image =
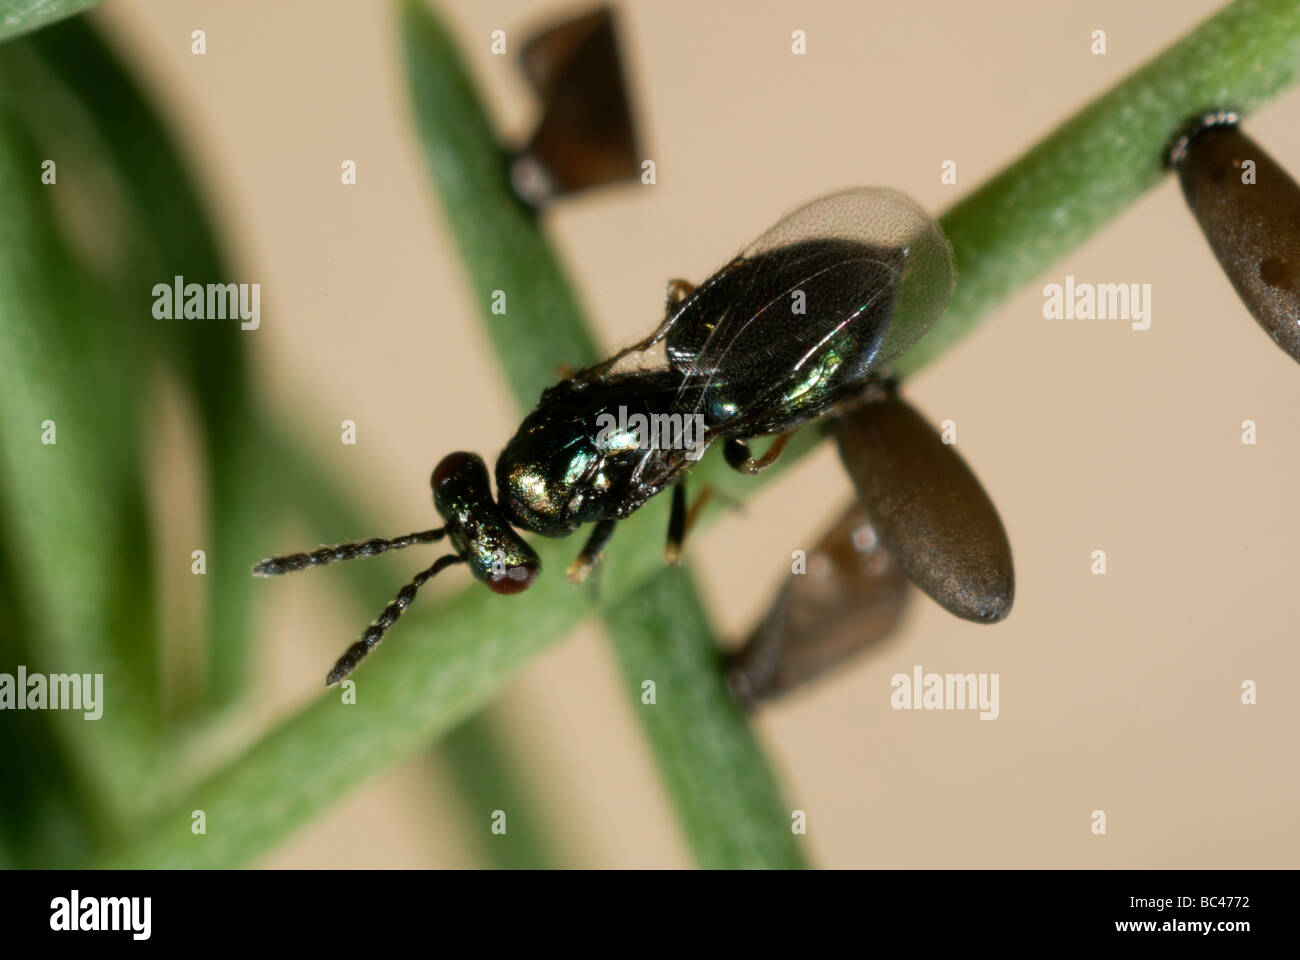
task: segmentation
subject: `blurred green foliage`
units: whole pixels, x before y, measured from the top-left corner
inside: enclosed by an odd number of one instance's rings
[[[61,19],[75,15],[97,4],[102,0],[0,0],[0,42],[53,23]]]
[[[598,592],[574,589],[559,573],[575,549],[568,543],[538,544],[548,574],[521,598],[501,598],[474,585],[441,602],[418,605],[403,620],[403,640],[366,664],[358,705],[341,709],[336,694],[323,695],[197,782],[181,775],[180,754],[229,718],[249,675],[256,609],[249,564],[261,554],[263,530],[280,516],[299,516],[315,530],[373,529],[331,474],[257,406],[237,325],[157,323],[151,313],[151,287],[177,274],[215,282],[233,279],[180,150],[147,99],[86,18],[74,18],[0,45],[0,370],[0,669],[106,674],[105,720],[50,710],[5,714],[0,742],[0,862],[24,867],[80,864],[231,866],[249,862],[364,779],[470,720],[541,650],[593,613],[603,617],[622,668],[629,708],[638,712],[691,850],[706,865],[794,865],[801,861],[776,784],[744,718],[725,697],[705,607],[684,572],[661,568],[666,504],[652,504],[624,523],[609,550]],[[1255,107],[1293,81],[1300,66],[1300,10],[1292,0],[1238,0],[1084,110],[942,218],[960,268],[957,292],[947,316],[899,364],[910,373],[962,337],[1012,290],[1076,246],[1162,177],[1162,145],[1189,116],[1209,106]],[[501,150],[447,34],[420,2],[403,0],[401,27],[421,147],[460,245],[475,298],[504,283],[527,294],[512,300],[512,327],[484,324],[519,405],[529,405],[560,363],[579,364],[598,355],[566,280],[535,218],[508,193]],[[156,578],[164,559],[151,555],[156,517],[146,481],[157,371],[166,371],[190,407],[206,485],[207,613],[192,629],[206,656],[203,684],[167,700],[195,706],[177,717],[161,709]],[[492,728],[463,726],[445,760],[476,812],[525,795]],[[27,0],[0,5],[0,38],[16,36],[88,4]],[[383,571],[360,564],[346,580],[372,614],[394,591]],[[740,478],[711,458],[694,475],[742,498],[767,479]],[[557,862],[536,825],[505,861],[532,867]],[[807,429],[781,461],[787,468],[820,440],[820,429]],[[190,810],[207,811],[209,834],[191,835]],[[656,706],[639,702],[643,678],[657,681]],[[42,184],[42,163],[57,160],[58,188]],[[41,443],[47,420],[55,422],[57,444]]]

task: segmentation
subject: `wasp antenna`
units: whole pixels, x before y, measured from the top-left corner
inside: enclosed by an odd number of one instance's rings
[[[262,577],[283,574],[311,567],[329,564],[364,557],[376,556],[391,550],[418,544],[437,542],[445,536],[445,528],[438,528],[390,539],[375,538],[363,541],[350,542],[322,548],[313,552],[283,555],[262,560],[252,568],[253,575]]]
[[[364,657],[381,641],[385,633],[399,618],[423,584],[447,567],[464,561],[459,555],[451,554],[440,558],[429,568],[416,575],[414,579],[400,590],[396,597],[372,623],[358,641],[348,648],[331,669],[326,679],[326,686],[333,686],[350,674]]]

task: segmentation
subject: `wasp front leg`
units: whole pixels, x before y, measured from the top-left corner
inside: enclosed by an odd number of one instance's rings
[[[676,322],[677,318],[670,309],[666,317],[648,337],[618,351],[603,361],[581,370],[563,379],[570,379],[577,383],[592,383],[598,381],[621,360],[632,354],[645,352],[665,338]]]
[[[584,581],[598,562],[605,547],[613,532],[617,521],[613,519],[605,519],[597,523],[582,550],[567,570],[566,575],[571,582],[579,583]]]
[[[590,383],[599,380],[622,359],[632,354],[645,352],[665,338],[676,322],[677,318],[674,314],[675,308],[687,299],[696,289],[695,285],[680,278],[669,280],[666,290],[666,317],[648,337],[618,351],[608,358],[594,365],[574,373],[570,371],[560,379],[571,380],[581,383]]]

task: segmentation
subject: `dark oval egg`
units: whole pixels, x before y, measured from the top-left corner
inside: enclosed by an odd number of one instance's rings
[[[881,401],[866,403],[843,416],[837,429],[840,454],[875,527],[910,579],[942,606],[959,617],[981,622],[1001,621],[1010,611],[1014,594],[1014,576],[1009,542],[995,507],[967,465],[922,416],[895,394]]]
[[[1237,126],[1235,115],[1226,112],[1206,116],[1175,144],[1170,156],[1187,201],[1223,270],[1254,318],[1292,358],[1300,361],[1300,185]]]
[[[766,615],[740,649],[726,657],[727,683],[738,700],[746,703],[778,697],[805,684],[889,636],[902,614],[908,583],[898,563],[878,537],[864,508],[855,502],[807,555],[807,571],[790,575]]]
[[[514,157],[511,170],[512,183],[522,200],[539,208],[559,197],[608,184],[637,182],[642,171],[631,105],[618,46],[612,10],[603,8],[560,23],[528,41],[519,58],[525,74],[543,101],[542,118],[528,143]]]

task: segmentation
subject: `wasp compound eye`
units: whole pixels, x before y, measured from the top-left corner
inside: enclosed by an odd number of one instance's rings
[[[844,416],[838,425],[837,436],[841,457],[880,536],[910,579],[943,607],[961,618],[982,622],[1000,621],[1009,613],[1015,590],[1009,541],[995,507],[967,465],[922,416],[895,393],[884,400],[862,404]]]
[[[543,102],[542,118],[531,139],[512,161],[511,178],[516,191],[530,206],[539,207],[558,197],[599,186],[639,179],[640,170],[631,108],[618,48],[613,16],[609,8],[602,8],[562,23],[534,37],[523,48],[520,59],[524,73]]]
[[[879,538],[863,505],[856,503],[843,514],[807,556],[805,571],[789,576],[773,604],[742,647],[726,659],[727,682],[736,699],[746,704],[779,697],[805,684],[888,637],[900,619],[907,594],[907,580],[898,563]]]
[[[1235,113],[1221,112],[1205,116],[1176,142],[1168,158],[1178,175],[1186,199],[1216,257],[1246,307],[1277,344],[1294,359],[1300,362],[1300,186],[1266,153],[1240,130]]]
[[[435,505],[444,520],[447,536],[460,557],[469,567],[473,575],[496,593],[513,594],[521,592],[533,583],[540,571],[540,559],[513,529],[493,498],[488,471],[483,459],[472,453],[458,452],[447,455],[436,467],[431,478]]]

